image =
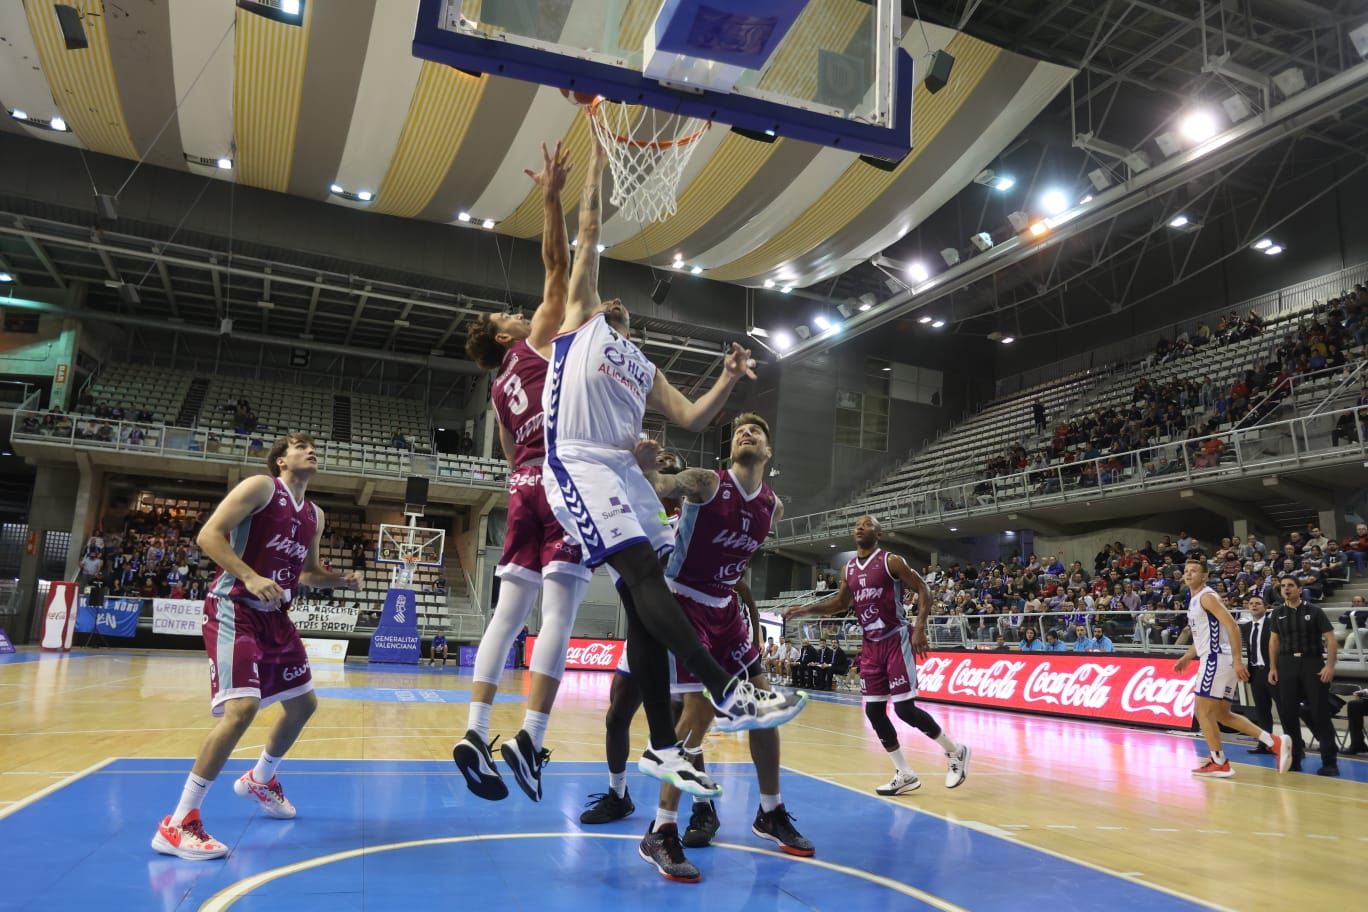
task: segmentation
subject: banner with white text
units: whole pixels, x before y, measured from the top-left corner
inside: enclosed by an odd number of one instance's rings
[[[304,631],[333,632],[353,632],[358,619],[358,611],[343,605],[320,605],[298,606],[292,605],[288,612],[297,629]]]
[[[204,619],[204,600],[167,599],[157,598],[153,600],[153,633],[158,634],[167,634],[200,637]]]
[[[932,652],[917,666],[917,687],[920,699],[1112,721],[1166,728],[1188,729],[1192,726],[1198,666],[1196,662],[1185,674],[1173,672],[1173,657],[1135,657],[1095,654],[1010,654],[987,652]]]

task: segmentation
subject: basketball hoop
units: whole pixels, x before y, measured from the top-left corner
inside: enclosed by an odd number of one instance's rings
[[[400,562],[395,571],[394,587],[398,588],[411,586],[414,574],[419,558],[418,553],[407,553],[400,556]]]
[[[595,135],[607,153],[613,177],[613,191],[610,199],[624,219],[636,222],[660,221],[674,214],[677,207],[676,193],[684,170],[700,138],[711,128],[711,121],[679,115],[655,108],[634,106],[611,102],[600,96],[586,105],[586,112]]]

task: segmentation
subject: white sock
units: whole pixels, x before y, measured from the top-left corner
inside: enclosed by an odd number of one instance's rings
[[[627,776],[625,770],[622,772],[610,772],[609,778],[611,791],[619,797],[625,796],[627,785]]]
[[[476,702],[471,702],[469,711],[467,728],[476,732],[484,741],[488,742],[490,712],[492,708],[490,703]]]
[[[253,780],[261,784],[267,784],[274,778],[276,770],[283,758],[279,757],[273,757],[263,750],[251,775]]]
[[[1226,761],[1225,753],[1221,750],[1210,752],[1210,757],[1212,761],[1218,764],[1224,764]]]
[[[955,754],[959,749],[959,745],[952,740],[942,731],[935,739],[938,745],[944,750],[946,754]]]
[[[204,779],[191,773],[186,780],[179,803],[171,816],[171,825],[179,825],[190,812],[199,808],[213,781]]]
[[[534,748],[539,751],[542,749],[544,737],[549,719],[549,714],[528,710],[525,714],[522,728],[532,740]]]
[[[1274,743],[1274,739],[1271,733],[1265,731],[1261,731],[1258,737],[1258,741],[1263,745],[1267,747],[1272,747]]]
[[[767,813],[773,811],[782,804],[782,799],[780,794],[768,795],[761,792],[760,799],[761,810]]]
[[[678,816],[677,810],[666,810],[662,808],[657,809],[653,830],[658,831],[665,825],[670,825],[677,826]]]
[[[894,764],[897,771],[906,776],[910,776],[914,774],[912,769],[905,758],[900,748],[888,752],[890,758]]]

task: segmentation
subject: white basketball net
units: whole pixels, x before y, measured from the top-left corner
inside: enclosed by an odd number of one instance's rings
[[[411,586],[414,573],[418,560],[418,554],[401,556],[399,564],[395,567],[393,584],[395,588]]]
[[[711,125],[710,121],[651,108],[641,108],[599,100],[587,107],[590,122],[597,138],[607,152],[614,182],[611,200],[625,219],[639,223],[660,221],[675,214],[677,206],[676,192],[685,169],[701,136]]]

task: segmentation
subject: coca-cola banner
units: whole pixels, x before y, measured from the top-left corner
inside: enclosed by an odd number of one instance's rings
[[[611,671],[615,669],[625,647],[625,641],[576,638],[571,638],[566,657],[566,669]],[[536,648],[537,636],[529,636],[526,641],[525,664],[530,665]]]
[[[1167,728],[1191,728],[1199,664],[1194,663],[1186,674],[1173,673],[1174,658],[1123,657],[1099,654],[1026,654],[933,652],[917,666],[917,684],[920,696],[930,700],[1031,711],[1045,714],[1100,719]]]

